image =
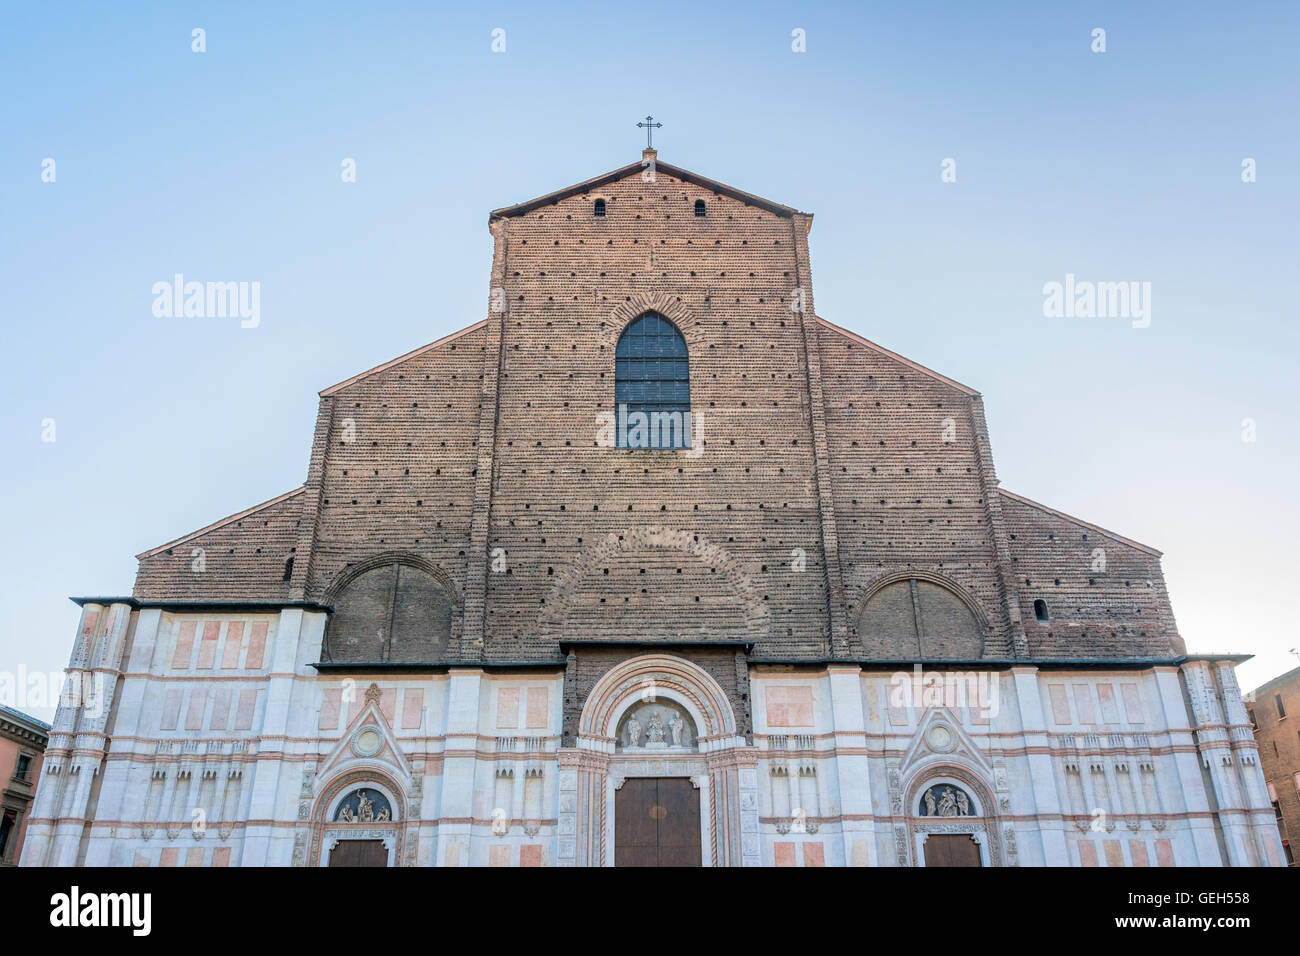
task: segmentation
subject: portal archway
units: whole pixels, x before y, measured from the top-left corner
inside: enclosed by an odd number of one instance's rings
[[[915,775],[907,790],[907,806],[912,848],[917,866],[952,866],[971,865],[987,867],[1003,865],[1002,851],[992,796],[982,780],[968,769],[957,764],[929,766]],[[973,855],[969,862],[958,862],[953,857],[959,846]]]
[[[341,864],[346,865],[377,865],[396,866],[402,858],[403,827],[406,822],[406,805],[401,788],[387,774],[371,769],[351,771],[330,782],[323,790],[316,803],[314,814],[314,864],[326,867],[340,864],[333,854],[342,846],[345,852],[348,844],[381,846],[384,862],[373,861]]]
[[[698,793],[700,864],[707,866],[759,865],[757,754],[737,732],[737,723],[725,691],[707,671],[677,655],[654,653],[633,658],[611,667],[591,689],[580,713],[576,746],[560,750],[559,861],[561,865],[614,866],[619,837],[616,810],[619,791],[628,780],[687,780]]]

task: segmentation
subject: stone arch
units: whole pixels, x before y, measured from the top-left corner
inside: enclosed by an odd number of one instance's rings
[[[879,576],[858,590],[849,607],[849,616],[863,650],[869,656],[904,659],[921,658],[977,659],[982,658],[993,628],[981,604],[968,589],[944,574],[924,569],[895,569]],[[876,598],[902,606],[891,610],[907,610],[912,616],[897,623],[898,635],[887,633],[877,621],[878,632],[873,633],[871,623],[865,620]],[[927,637],[922,634],[927,604],[944,614],[938,615],[936,632]],[[923,595],[902,595],[900,589],[891,586],[914,582],[925,589]],[[911,644],[893,642],[890,637],[909,634],[914,638]],[[922,627],[918,629],[915,602],[919,599],[922,604]],[[889,621],[890,608],[884,608],[880,616]],[[942,649],[936,653],[927,648],[927,644]],[[896,594],[885,594],[891,587]]]
[[[379,765],[353,766],[340,772],[321,787],[310,812],[311,826],[311,848],[308,864],[314,866],[324,865],[334,845],[342,839],[381,839],[389,853],[389,866],[400,865],[403,858],[403,843],[414,838],[414,831],[407,833],[409,817],[409,802],[405,789],[386,769]],[[384,822],[364,823],[340,823],[333,820],[334,812],[343,799],[362,786],[383,793],[391,808],[393,819]]]
[[[539,634],[552,639],[561,639],[571,620],[581,608],[583,582],[598,581],[609,592],[608,577],[602,573],[606,568],[637,555],[662,551],[675,551],[701,564],[726,582],[726,588],[720,596],[715,593],[719,613],[734,614],[733,634],[722,634],[755,642],[767,636],[770,628],[770,612],[736,559],[725,549],[687,531],[659,526],[644,526],[611,533],[588,547],[577,560],[562,572],[548,594],[538,620]],[[675,635],[663,635],[666,640]]]
[[[390,802],[395,822],[406,820],[408,815],[407,801],[405,789],[387,766],[377,762],[368,762],[363,765],[352,762],[347,767],[331,777],[320,787],[312,808],[312,820],[328,822],[329,815],[345,795],[358,787],[372,785],[383,792]]]
[[[391,811],[390,819],[384,822],[398,823],[404,822],[402,813],[399,809],[401,792],[389,783],[375,781],[377,776],[386,779],[387,775],[364,770],[350,773],[344,776],[353,778],[342,786],[331,788],[331,796],[318,804],[324,823],[336,822],[340,805],[360,790],[371,789],[382,795]]]
[[[419,569],[437,580],[444,588],[456,609],[460,606],[459,592],[450,576],[440,565],[419,554],[400,550],[390,550],[376,553],[359,560],[349,562],[335,572],[323,591],[322,602],[331,605],[349,584],[365,573],[388,564],[399,563]]]
[[[930,813],[927,797],[934,799],[935,791],[950,789],[962,793],[967,799],[966,807],[969,812],[963,815],[975,818],[982,818],[989,815],[979,792],[968,787],[965,783],[950,779],[948,775],[930,775],[921,782],[915,790],[913,802],[908,808],[911,816],[932,817],[939,819],[946,819]],[[954,819],[964,818],[960,816]]]
[[[443,656],[457,640],[461,618],[459,595],[449,575],[440,566],[419,555],[400,551],[387,551],[374,554],[341,568],[324,592],[324,600],[334,608],[326,628],[322,657],[326,660],[367,662],[432,660]],[[391,576],[388,568],[397,568]]]
[[[614,664],[590,689],[579,716],[576,746],[560,750],[560,791],[582,796],[561,803],[558,813],[558,831],[573,837],[559,839],[558,858],[562,865],[613,865],[619,837],[615,808],[618,790],[631,777],[688,777],[700,794],[701,851],[703,865],[756,866],[760,861],[756,751],[738,734],[735,714],[720,683],[700,666],[674,654],[650,653]],[[697,731],[693,745],[655,752],[647,748],[619,749],[616,735],[623,715],[644,702],[649,691],[662,701],[671,701],[688,714]]]
[[[738,731],[734,713],[723,689],[707,671],[681,657],[667,654],[648,654],[618,664],[599,679],[588,695],[579,718],[579,746],[592,745],[611,753],[614,747],[616,731],[624,714],[651,694],[671,700],[683,707],[694,722],[700,745],[705,749],[734,746]]]
[[[927,760],[915,765],[904,784],[903,793],[907,838],[898,840],[898,852],[906,855],[899,863],[920,862],[912,856],[923,852],[925,838],[932,833],[969,833],[986,849],[988,866],[1004,866],[1003,849],[993,783],[977,765],[958,754],[951,754],[940,758]],[[949,783],[964,790],[982,812],[978,815],[951,817],[935,817],[921,816],[918,809],[922,796],[929,787]]]
[[[703,341],[703,330],[698,317],[673,294],[664,292],[654,294],[642,292],[632,294],[630,298],[617,305],[603,323],[598,341],[601,348],[609,353],[609,360],[612,364],[614,350],[626,327],[647,312],[656,312],[675,326],[685,339],[692,368],[694,368]]]

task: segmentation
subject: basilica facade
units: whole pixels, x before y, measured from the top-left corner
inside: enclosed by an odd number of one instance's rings
[[[813,216],[663,162],[649,148],[639,162],[489,215],[494,248],[486,317],[449,336],[323,390],[304,485],[141,554],[131,596],[85,597],[68,669],[74,686],[55,717],[23,853],[23,865],[220,866],[1280,866],[1283,854],[1230,654],[1190,655],[1178,635],[1156,549],[999,487],[980,393],[872,342],[815,310],[808,243]]]

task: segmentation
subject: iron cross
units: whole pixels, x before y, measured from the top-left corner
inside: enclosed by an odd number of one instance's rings
[[[646,128],[647,136],[647,149],[652,148],[652,136],[653,128],[658,128],[663,126],[662,122],[653,122],[653,117],[648,115],[645,121],[636,123],[638,128]]]

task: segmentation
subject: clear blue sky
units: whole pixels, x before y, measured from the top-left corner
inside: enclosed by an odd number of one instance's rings
[[[6,359],[0,523],[0,671],[56,671],[66,664],[78,614],[67,595],[130,593],[136,553],[299,485],[304,480],[319,389],[484,317],[488,300],[488,212],[636,160],[644,140],[634,122],[653,112],[662,159],[817,215],[811,239],[818,313],[983,392],[1003,486],[1160,548],[1178,622],[1191,650],[1256,653],[1241,679],[1250,686],[1294,665],[1295,619],[1297,288],[1299,7],[1293,3],[486,4],[458,12],[436,4],[52,4],[6,4],[0,28],[0,252]],[[261,324],[153,317],[151,286],[179,272],[191,278],[261,282]],[[1151,282],[1152,321],[1044,318],[1042,286],[1065,278]],[[191,53],[192,28],[206,29],[207,53]],[[1241,182],[1242,158],[1256,159],[1258,182]],[[340,162],[356,159],[357,183],[341,183]],[[940,163],[956,159],[957,183],[940,182]],[[1094,27],[1107,30],[1105,54],[1090,51]],[[792,29],[806,30],[807,53],[791,52]],[[506,29],[506,53],[490,52],[495,27]],[[1242,419],[1255,419],[1257,441],[1241,441]],[[56,160],[56,182],[41,182],[43,159]],[[41,442],[45,418],[56,420],[56,442]]]

